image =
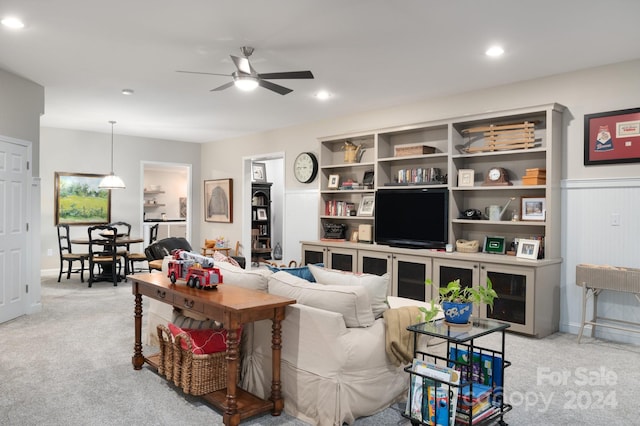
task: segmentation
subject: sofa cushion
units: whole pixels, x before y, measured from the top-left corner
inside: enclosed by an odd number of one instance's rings
[[[283,271],[279,271],[273,274],[268,281],[269,293],[285,297],[296,299],[297,303],[341,314],[347,327],[369,327],[374,323],[375,319],[372,311],[368,293],[362,286],[330,285],[317,285]]]
[[[226,262],[219,262],[214,265],[218,268],[223,276],[223,282],[226,286],[228,284],[250,289],[266,292],[268,285],[268,279],[272,274],[272,272],[266,269],[260,269],[246,270]]]
[[[365,288],[370,296],[371,306],[375,318],[379,318],[388,307],[386,300],[389,288],[390,275],[388,273],[381,276],[370,274],[358,274],[337,270],[322,268],[315,265],[309,265],[309,269],[314,276],[316,282],[323,284],[353,286],[361,286]]]
[[[316,281],[308,266],[296,267],[276,267],[269,265],[266,266],[273,272],[284,271],[289,273],[293,275],[304,279],[310,282],[316,282]],[[320,267],[325,266],[321,263],[315,265]]]

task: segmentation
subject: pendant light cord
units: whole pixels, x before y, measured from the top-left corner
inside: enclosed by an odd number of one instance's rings
[[[109,121],[109,122],[111,125],[111,173],[113,176],[114,172],[113,168],[114,160],[114,152],[113,133],[113,127],[116,122],[117,121]]]

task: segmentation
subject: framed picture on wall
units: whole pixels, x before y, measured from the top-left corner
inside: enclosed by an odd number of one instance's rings
[[[54,215],[55,225],[61,224],[78,225],[88,225],[105,224],[111,222],[110,208],[111,190],[98,188],[100,181],[107,175],[101,174],[71,173],[65,172],[55,172],[54,181],[55,188],[54,209]]]
[[[233,223],[233,179],[218,179],[216,180],[204,180],[204,198],[205,222],[216,222]]]
[[[252,163],[252,178],[254,182],[265,182],[267,181],[266,170],[266,164],[264,163],[259,163],[256,162]]]
[[[640,162],[640,108],[636,108],[584,115],[584,165],[610,164]]]

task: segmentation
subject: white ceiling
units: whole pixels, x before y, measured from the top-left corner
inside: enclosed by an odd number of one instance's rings
[[[0,16],[15,15],[25,21],[26,27],[18,32],[0,27],[0,68],[45,86],[45,111],[41,126],[110,133],[109,119],[117,121],[114,133],[195,142],[212,141],[426,99],[617,62],[640,58],[640,0],[397,0],[247,0],[243,1],[203,0],[1,0]],[[209,90],[230,81],[227,77],[176,73],[185,70],[230,74],[235,68],[229,57],[245,45],[256,47],[251,62],[259,73],[312,70],[315,80],[275,80],[294,91],[284,97],[262,88],[248,94],[233,87],[218,93]],[[500,59],[487,58],[483,52],[493,43],[503,44],[506,54]],[[334,96],[322,103],[313,96],[320,88],[330,91]],[[594,88],[592,96],[616,96]],[[120,94],[123,88],[135,89],[133,97]]]

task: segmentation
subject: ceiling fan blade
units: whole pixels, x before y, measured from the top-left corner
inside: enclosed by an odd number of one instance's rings
[[[259,77],[265,79],[313,79],[314,77],[311,71],[295,71],[291,72],[282,72],[258,74]]]
[[[280,94],[285,95],[293,91],[293,90],[270,82],[265,80],[259,79],[258,82],[261,87],[265,88]]]
[[[177,70],[176,72],[183,73],[200,74],[211,75],[222,76],[226,76],[228,77],[232,75],[228,74],[211,73],[207,72],[199,72],[191,71]]]
[[[251,75],[256,73],[251,66],[249,62],[248,58],[233,56],[235,55],[230,55],[235,65],[239,72],[240,72]]]
[[[232,81],[218,87],[210,90],[211,91],[220,91],[228,88],[234,85],[234,82]]]

